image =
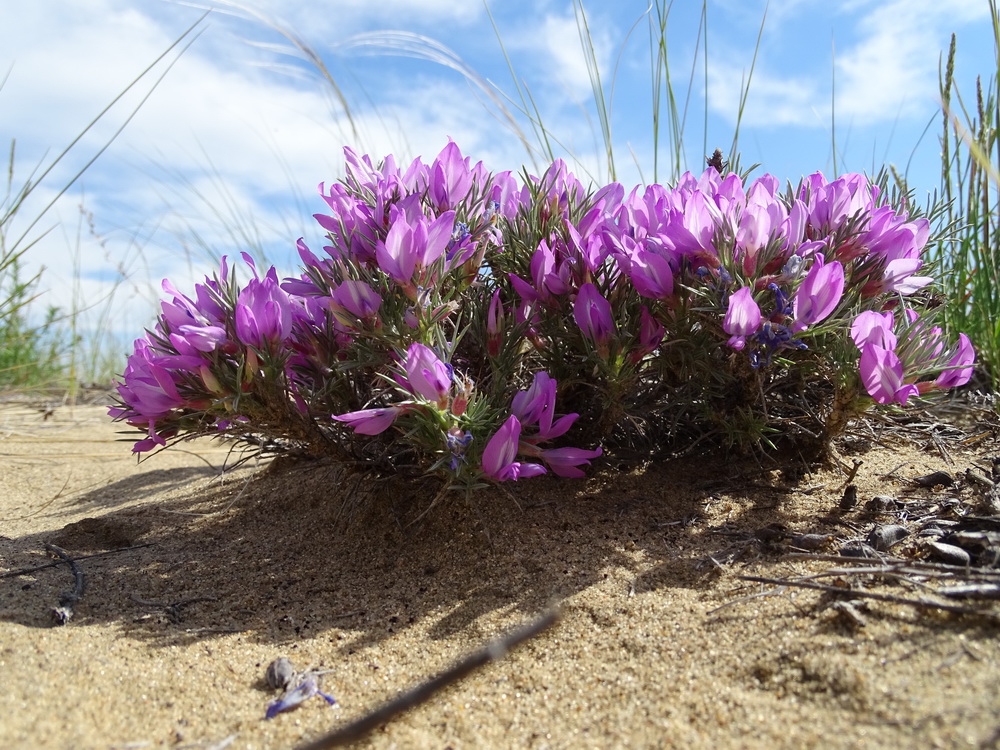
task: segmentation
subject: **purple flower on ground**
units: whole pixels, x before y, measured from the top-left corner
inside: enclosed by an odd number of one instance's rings
[[[535,373],[532,384],[527,390],[517,392],[512,401],[512,414],[518,418],[520,426],[525,427],[537,423],[539,429],[538,434],[529,438],[532,443],[560,437],[568,431],[579,415],[575,413],[564,415],[554,422],[557,382],[548,373],[540,371]]]
[[[339,310],[345,310],[356,318],[362,320],[375,320],[383,299],[365,281],[349,279],[341,283],[331,294],[331,299],[335,313]],[[340,315],[337,320],[341,320]]]
[[[574,305],[574,318],[584,335],[599,345],[606,343],[614,331],[611,306],[592,283],[584,283],[579,290]]]
[[[874,344],[867,344],[863,347],[859,365],[861,379],[868,393],[877,403],[884,404],[895,402],[905,405],[909,397],[919,394],[917,385],[903,383],[903,365],[894,351]]]
[[[951,388],[965,384],[971,378],[975,356],[974,349],[966,334],[960,334],[957,346],[947,353],[941,327],[929,327],[914,310],[906,309],[903,316],[907,324],[903,331],[904,340],[898,341],[893,329],[894,317],[892,312],[881,313],[866,311],[857,316],[851,326],[851,338],[862,353],[860,367],[863,381],[870,395],[881,404],[895,401],[904,404],[913,391],[924,394],[937,388]],[[912,384],[903,384],[905,370],[911,373],[910,380],[915,380],[930,371],[941,371],[934,381],[923,380]]]
[[[893,331],[894,317],[891,311],[880,313],[873,311],[865,311],[858,315],[851,325],[850,334],[853,341],[860,350],[867,344],[873,344],[887,349],[894,350],[897,343],[897,338]]]
[[[584,464],[589,466],[591,460],[602,455],[602,449],[599,447],[592,451],[576,448],[561,448],[542,450],[540,456],[556,475],[569,478],[580,478],[586,475],[578,466]]]
[[[966,384],[971,377],[975,360],[975,351],[969,339],[964,333],[960,333],[958,348],[947,364],[948,369],[942,372],[935,380],[935,385],[941,388],[952,388]]]
[[[437,404],[442,408],[446,407],[449,393],[453,379],[451,368],[447,365],[428,347],[418,342],[414,342],[409,346],[405,365],[406,379],[411,392]]]
[[[280,698],[269,705],[266,711],[265,719],[272,719],[279,713],[296,707],[310,698],[317,695],[321,697],[331,706],[338,704],[334,697],[323,692],[319,688],[317,678],[314,674],[307,674],[297,686],[285,692]]]
[[[369,409],[331,416],[334,420],[341,421],[352,427],[355,433],[366,435],[377,435],[388,429],[399,415],[404,411],[402,407],[394,406],[390,407]]]
[[[825,263],[821,255],[817,254],[809,271],[806,275],[795,294],[793,305],[793,313],[796,321],[792,329],[796,333],[813,324],[820,322],[833,313],[840,301],[844,291],[845,277],[843,265],[836,261]]]
[[[750,287],[743,287],[730,296],[727,311],[723,323],[723,330],[730,335],[728,346],[741,351],[745,346],[746,337],[754,334],[760,326],[762,318],[761,312],[759,307],[752,297],[752,291]]]
[[[234,318],[236,334],[240,341],[247,346],[260,347],[286,340],[291,332],[292,322],[292,303],[286,292],[279,287],[276,271],[272,266],[263,280],[251,279],[240,293],[236,305]]]
[[[516,462],[521,425],[516,416],[511,415],[490,439],[486,445],[481,462],[483,473],[488,477],[497,481],[515,481],[520,478],[528,478],[546,473],[546,469],[538,464]]]

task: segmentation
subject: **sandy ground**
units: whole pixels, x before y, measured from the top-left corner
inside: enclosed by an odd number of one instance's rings
[[[846,615],[821,591],[748,582],[739,576],[781,578],[829,571],[836,563],[790,557],[793,536],[811,534],[809,546],[831,550],[887,521],[864,510],[876,494],[898,498],[888,520],[906,524],[916,507],[958,514],[976,501],[973,486],[917,487],[910,479],[941,469],[955,475],[998,452],[995,443],[974,442],[965,453],[883,441],[866,452],[842,453],[845,466],[859,458],[857,507],[839,510],[846,479],[843,467],[793,476],[753,462],[693,457],[625,471],[604,467],[587,481],[533,479],[510,489],[441,502],[415,522],[436,492],[428,484],[381,480],[323,462],[219,471],[230,457],[224,445],[196,441],[138,464],[100,407],[59,407],[47,416],[29,403],[6,402],[0,406],[0,575],[53,561],[47,542],[81,558],[86,587],[69,624],[55,627],[50,613],[75,580],[67,564],[0,578],[0,662],[4,699],[0,736],[1,748],[290,748],[339,728],[559,602],[561,617],[555,626],[386,724],[358,744],[377,748],[844,747],[996,747],[1000,722],[1000,606],[974,602],[984,615],[953,614],[877,600],[857,601]],[[334,708],[317,696],[269,721],[264,711],[277,694],[264,682],[265,667],[278,656],[326,671],[321,688],[338,699]],[[911,598],[922,590],[881,577],[836,576],[815,580]],[[922,555],[916,532],[890,551],[904,557]]]

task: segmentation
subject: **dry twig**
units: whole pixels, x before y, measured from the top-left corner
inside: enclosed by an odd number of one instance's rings
[[[0,579],[25,575],[49,568],[65,564],[70,564],[82,560],[96,558],[151,546],[153,546],[153,543],[147,543],[86,555],[82,555],[71,558],[57,560],[47,563],[34,566],[6,572],[0,574]]]
[[[215,601],[219,600],[215,597],[207,596],[190,598],[173,602],[160,602],[145,600],[138,597],[133,592],[129,597],[132,601],[140,605],[149,607],[160,608],[164,610],[169,621],[176,624],[181,621],[180,609],[186,606],[197,603]]]
[[[558,620],[558,612],[553,609],[532,622],[493,641],[484,648],[469,655],[442,673],[414,687],[350,724],[305,745],[298,750],[324,750],[345,745],[359,739],[396,716],[426,701],[439,691],[461,679],[476,669],[501,658],[511,649],[551,627]]]
[[[55,545],[46,543],[45,548],[62,559],[62,561],[69,565],[74,577],[74,587],[62,595],[57,606],[51,610],[55,625],[66,625],[73,616],[73,606],[79,601],[83,594],[85,585],[85,580],[83,572],[72,557],[63,549]]]
[[[921,609],[933,609],[957,614],[976,615],[1000,620],[1000,614],[994,611],[978,609],[925,599],[916,599],[869,591],[847,588],[839,586],[820,584],[811,581],[788,579],[777,579],[754,576],[738,576],[742,580],[780,586],[789,586],[816,590],[835,595],[876,600],[891,603],[911,606]]]

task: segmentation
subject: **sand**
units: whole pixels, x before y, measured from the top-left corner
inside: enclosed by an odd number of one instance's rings
[[[1000,732],[999,605],[981,601],[982,615],[954,614],[875,600],[851,605],[864,624],[837,610],[823,592],[749,582],[739,576],[785,578],[830,570],[837,563],[789,557],[791,536],[806,534],[818,553],[867,534],[882,519],[866,515],[865,504],[878,494],[902,500],[891,520],[908,524],[906,507],[965,513],[977,499],[974,485],[917,487],[911,478],[941,470],[955,475],[998,452],[990,440],[939,448],[886,437],[842,447],[839,464],[797,476],[751,460],[700,456],[637,467],[600,467],[589,480],[533,479],[466,500],[447,497],[428,510],[437,488],[424,481],[387,480],[323,461],[254,463],[222,473],[239,455],[212,441],[192,441],[137,464],[119,430],[98,406],[42,408],[26,400],[0,403],[0,574],[54,561],[46,542],[77,556],[110,553],[77,562],[87,584],[68,624],[55,626],[50,612],[75,582],[67,564],[0,579],[0,664],[5,698],[0,730],[1,748],[292,748],[343,726],[557,603],[561,617],[555,626],[368,735],[357,746],[383,748],[548,748],[683,747],[689,748],[996,747]],[[268,721],[264,711],[277,695],[264,681],[265,667],[279,655],[322,671],[321,688],[339,701],[331,708],[318,696]],[[840,511],[847,469],[857,459],[858,506]],[[921,589],[874,578],[866,590],[918,597]],[[916,533],[890,552],[921,556]],[[858,585],[859,578],[816,579]]]

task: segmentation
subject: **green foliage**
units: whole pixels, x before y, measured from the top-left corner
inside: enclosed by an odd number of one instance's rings
[[[936,260],[940,267],[941,288],[946,301],[943,319],[949,332],[966,331],[977,347],[979,358],[995,390],[1000,386],[1000,220],[1000,144],[1000,15],[996,0],[990,0],[996,73],[985,82],[977,76],[975,102],[966,102],[955,84],[956,39],[953,35],[940,86],[943,111],[941,197],[947,204],[940,222],[952,230],[948,241],[941,243]]]
[[[72,343],[68,338],[63,326],[64,319],[57,307],[49,307],[41,325],[32,325],[27,318],[28,306],[39,279],[38,275],[27,281],[21,281],[19,264],[15,261],[8,266],[2,291],[6,303],[6,312],[0,316],[0,388],[19,389],[55,386],[64,387],[66,371],[64,355]]]

